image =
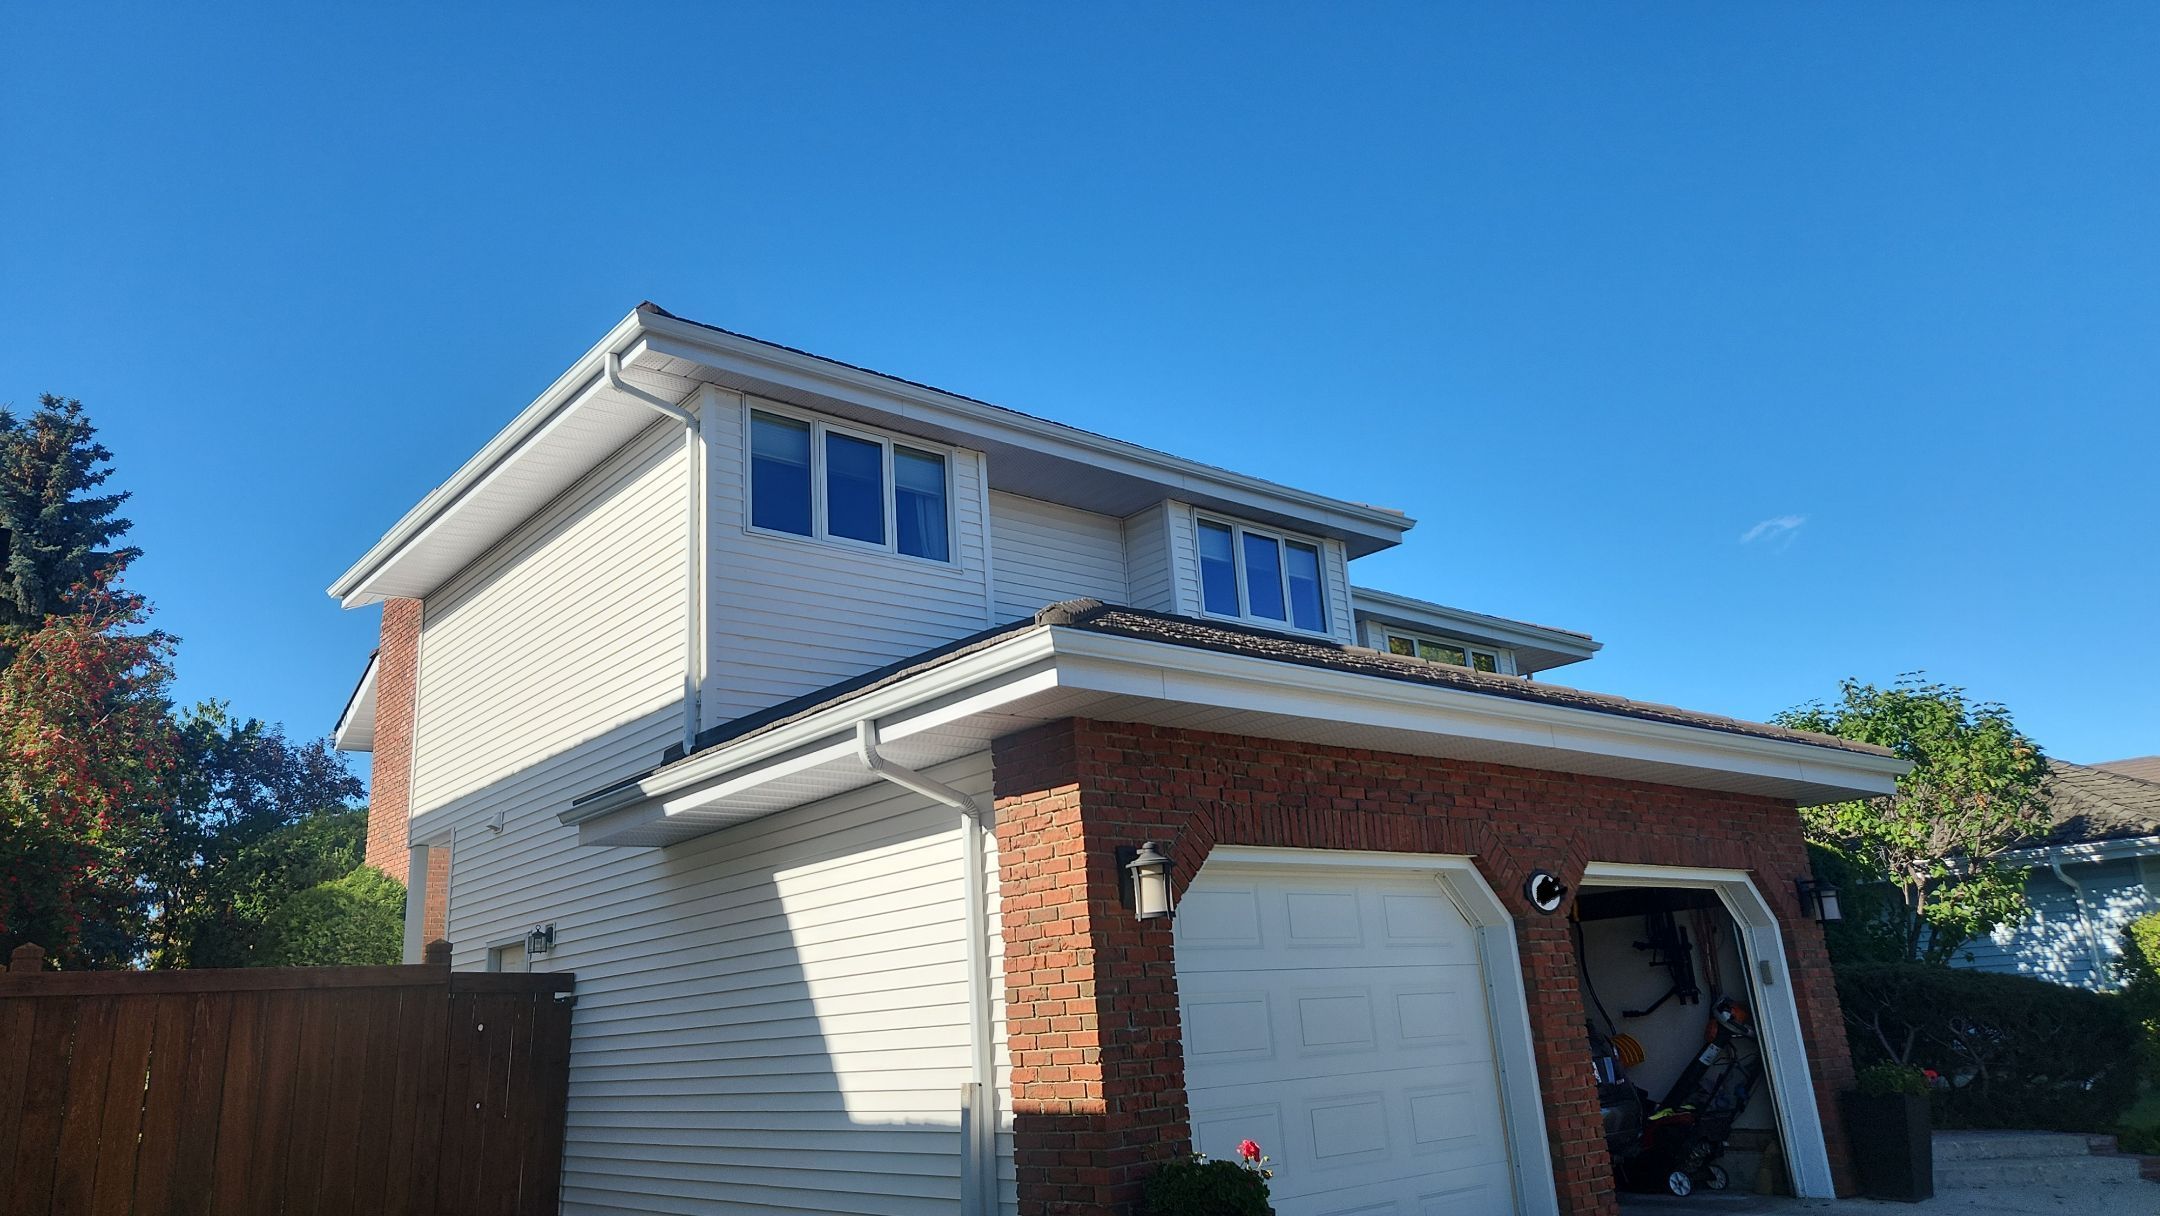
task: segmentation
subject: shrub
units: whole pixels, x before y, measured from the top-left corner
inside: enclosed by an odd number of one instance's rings
[[[267,920],[261,963],[276,966],[370,965],[394,964],[400,960],[405,888],[370,865],[361,865],[343,876],[299,892],[275,910]]]
[[[1211,1160],[1196,1153],[1193,1157],[1163,1163],[1148,1177],[1143,1187],[1143,1212],[1148,1216],[1270,1216],[1268,1177],[1258,1170],[1228,1160]]]
[[[1858,1091],[1869,1096],[1904,1095],[1920,1096],[1928,1092],[1927,1075],[1921,1070],[1907,1065],[1891,1063],[1879,1063],[1859,1070],[1856,1079]]]
[[[1943,1079],[1931,1088],[1936,1126],[1956,1128],[2018,1128],[2081,1131],[2107,1131],[2136,1098],[2140,1073],[2140,1029],[2128,1003],[2119,997],[2027,978],[1917,964],[1886,964],[1841,968],[1836,977],[1855,1064],[1887,1063],[1933,1071]]]
[[[2143,1053],[2150,1081],[2160,1082],[2160,913],[2153,913],[2132,921],[2123,931],[2122,954],[2116,965],[2117,976],[2123,981],[2123,995],[2143,1032]]]

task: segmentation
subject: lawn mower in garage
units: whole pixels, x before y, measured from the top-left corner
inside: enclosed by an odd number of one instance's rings
[[[1629,1189],[1664,1190],[1676,1196],[1688,1196],[1699,1186],[1711,1190],[1724,1190],[1730,1179],[1716,1160],[1724,1154],[1734,1122],[1759,1086],[1763,1073],[1762,1054],[1747,1009],[1728,996],[1713,1004],[1707,1043],[1676,1080],[1666,1096],[1643,1121],[1643,1132],[1636,1150],[1623,1159],[1616,1155],[1616,1169]]]

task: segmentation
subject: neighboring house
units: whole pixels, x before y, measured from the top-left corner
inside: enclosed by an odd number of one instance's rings
[[[1569,922],[1525,897],[1539,870],[1567,885],[1707,890],[1730,912],[1771,1063],[1785,1158],[1802,1193],[1827,1194],[1846,1177],[1841,1134],[1822,1117],[1851,1075],[1826,953],[1794,890],[1808,871],[1795,804],[1884,794],[1906,766],[1879,748],[1530,680],[1597,651],[1590,637],[1356,587],[1350,564],[1401,542],[1412,521],[1395,511],[1298,490],[679,318],[646,304],[630,314],[334,583],[346,606],[383,604],[381,642],[337,735],[374,753],[369,859],[411,885],[408,951],[446,935],[456,968],[557,967],[579,975],[564,1175],[567,1212],[1124,1213],[1151,1165],[1192,1145],[1220,1157],[1251,1135],[1275,1158],[1279,1212],[1585,1213],[1610,1210],[1610,1188]],[[1141,921],[1126,868],[1147,841],[1168,853],[1178,916]]]
[[[2134,919],[2160,909],[2160,756],[2088,766],[2053,761],[2047,785],[2053,824],[2045,836],[2002,856],[2003,861],[2027,871],[2025,891],[2031,909],[2019,923],[2004,926],[1963,948],[1953,963],[1983,970],[2026,974],[2068,985],[2108,990],[2120,986],[2112,965],[2120,955],[2123,929]]]

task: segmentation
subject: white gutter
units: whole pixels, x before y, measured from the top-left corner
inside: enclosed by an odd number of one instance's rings
[[[1023,677],[1059,688],[1252,709],[1343,724],[1375,724],[1459,739],[1641,760],[1714,772],[1749,774],[1834,788],[1845,798],[1888,793],[1910,764],[1893,757],[1457,689],[1443,688],[1053,626],[1021,630],[982,649],[734,742],[715,746],[574,804],[557,818],[573,826],[644,803],[665,802],[725,783],[748,787],[773,765],[796,771],[852,752],[854,724],[867,716],[896,726],[895,719],[937,705],[960,713],[959,699],[969,698],[968,712],[987,712],[1036,688],[1002,687]],[[1513,762],[1572,771],[1551,761]]]
[[[696,750],[696,738],[701,725],[702,651],[703,647],[702,606],[704,583],[703,505],[702,500],[703,441],[701,416],[629,384],[621,376],[621,355],[613,350],[604,355],[603,380],[610,389],[684,425],[686,504],[686,584],[682,746],[686,755]]]
[[[878,727],[875,719],[865,717],[855,723],[857,757],[865,769],[881,779],[960,812],[964,863],[963,890],[970,1048],[970,1081],[964,1088],[962,1208],[964,1216],[992,1216],[996,1212],[995,1087],[989,959],[985,836],[989,828],[981,806],[970,796],[887,759],[878,752]]]
[[[2084,889],[2081,884],[2069,877],[2059,860],[2049,864],[2056,878],[2072,891],[2080,930],[2085,940],[2093,968],[2093,981],[2096,986],[2104,984],[2106,977],[2104,949],[2095,931],[2087,909]]]

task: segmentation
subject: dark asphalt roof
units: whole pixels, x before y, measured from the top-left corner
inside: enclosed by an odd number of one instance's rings
[[[2160,754],[2098,763],[2088,767],[2095,768],[2152,782],[2160,782]]]
[[[2160,836],[2160,783],[2098,767],[2052,761],[2045,787],[2050,803],[2052,826],[2046,835],[2021,847],[2072,845]]]
[[[931,670],[1025,632],[1043,628],[1066,628],[1480,694],[1869,755],[1890,756],[1891,751],[1874,745],[1765,724],[1414,659],[1332,641],[1085,600],[1052,604],[1033,615],[982,631],[745,716],[698,734],[695,751],[700,753],[768,731]],[[643,779],[648,772],[619,781],[576,800],[586,802]],[[685,758],[678,744],[664,754],[662,767]]]

